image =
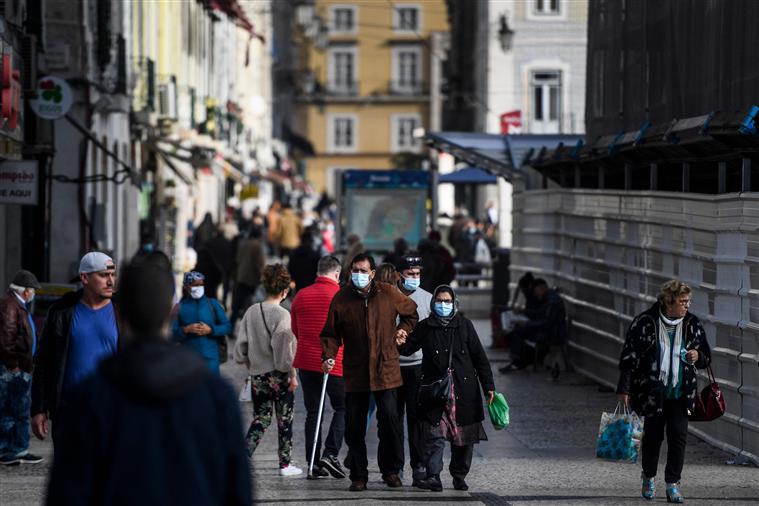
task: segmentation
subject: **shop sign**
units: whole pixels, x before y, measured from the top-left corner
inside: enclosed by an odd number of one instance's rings
[[[30,105],[33,111],[40,117],[46,119],[57,119],[66,115],[72,106],[73,100],[73,94],[71,89],[67,82],[61,78],[53,76],[47,76],[39,80],[30,100]]]
[[[501,114],[500,116],[501,134],[506,135],[517,134],[521,133],[522,125],[521,110],[514,110]]]
[[[0,204],[33,205],[38,205],[38,186],[39,182],[38,165],[38,161],[26,160],[27,161],[9,162],[0,163]]]

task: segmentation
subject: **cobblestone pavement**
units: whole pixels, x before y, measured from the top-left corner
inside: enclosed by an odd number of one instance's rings
[[[284,506],[304,504],[393,505],[411,502],[415,504],[486,505],[617,505],[646,503],[639,496],[639,466],[601,461],[595,458],[595,440],[602,410],[613,410],[615,403],[614,394],[600,391],[597,385],[576,374],[562,373],[558,381],[554,383],[547,372],[530,370],[508,375],[496,375],[497,389],[505,395],[511,407],[511,424],[506,430],[496,432],[487,420],[485,425],[490,440],[476,446],[472,469],[467,481],[471,487],[468,492],[454,491],[446,474],[441,475],[445,489],[442,493],[425,492],[410,487],[410,468],[406,469],[403,489],[389,489],[381,483],[376,464],[376,428],[373,423],[367,437],[370,459],[370,489],[363,493],[347,492],[348,480],[324,479],[309,482],[302,476],[282,478],[277,475],[276,428],[267,433],[253,458],[256,499],[259,504]],[[728,505],[759,504],[759,468],[725,465],[731,456],[691,437],[688,446],[682,486],[688,504],[709,505]],[[44,496],[44,486],[51,456],[51,443],[34,441],[31,450],[48,457],[47,463],[36,466],[0,469],[0,502],[3,506],[39,504]],[[303,430],[304,412],[301,395],[297,395],[293,457],[295,464],[305,467],[305,449]],[[246,373],[242,367],[227,362],[223,367],[224,374],[238,389]],[[485,342],[489,335],[488,322],[484,320],[475,323]],[[495,369],[506,360],[504,354],[493,351],[490,355]],[[244,404],[244,423],[249,423],[251,416],[250,404]],[[660,491],[657,503],[663,503],[663,483],[657,483]],[[327,408],[327,421],[332,415]]]

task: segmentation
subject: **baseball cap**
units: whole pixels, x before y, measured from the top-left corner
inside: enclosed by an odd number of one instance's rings
[[[111,270],[115,270],[115,265],[111,257],[101,252],[89,252],[82,257],[79,267],[79,274],[84,274]]]
[[[422,269],[422,261],[421,257],[417,254],[413,252],[403,257],[396,267],[399,271],[403,271],[409,269]]]

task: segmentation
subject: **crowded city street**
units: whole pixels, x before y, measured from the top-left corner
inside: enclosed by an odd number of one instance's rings
[[[759,505],[759,59],[758,0],[0,0],[0,506],[133,505],[189,506],[426,504],[535,506],[656,504]]]

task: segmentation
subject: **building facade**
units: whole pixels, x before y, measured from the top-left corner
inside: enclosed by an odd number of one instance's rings
[[[424,147],[414,133],[430,127],[432,111],[440,115],[440,107],[432,102],[441,98],[433,92],[431,83],[439,73],[434,67],[446,58],[437,34],[448,32],[447,12],[445,1],[391,2],[350,2],[334,0],[318,0],[307,6],[297,8],[295,36],[300,43],[300,52],[294,56],[293,77],[297,90],[293,126],[298,134],[312,143],[315,155],[305,158],[303,172],[316,191],[334,192],[334,170],[357,168],[374,169],[413,168],[420,166]]]

